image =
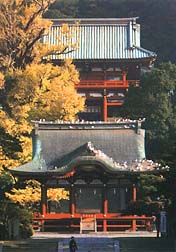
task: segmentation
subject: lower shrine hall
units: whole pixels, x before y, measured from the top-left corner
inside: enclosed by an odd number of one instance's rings
[[[158,165],[149,160],[146,160],[145,153],[145,132],[141,127],[141,121],[122,120],[115,122],[81,122],[69,123],[61,122],[57,123],[49,122],[35,122],[35,127],[33,135],[33,157],[32,161],[12,170],[13,176],[18,176],[21,180],[34,179],[41,183],[41,212],[33,214],[34,226],[42,231],[71,231],[82,232],[87,231],[102,232],[122,230],[130,230],[135,231],[141,228],[145,230],[149,228],[152,221],[152,217],[127,215],[124,214],[130,202],[135,202],[137,198],[138,182],[138,176],[144,173],[148,174],[153,173],[157,173]],[[67,200],[53,201],[49,201],[47,197],[47,190],[50,188],[62,188],[67,191],[69,196]]]

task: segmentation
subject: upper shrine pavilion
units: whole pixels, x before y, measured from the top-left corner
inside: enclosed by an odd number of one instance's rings
[[[19,167],[12,169],[12,173],[22,179],[37,179],[41,184],[41,213],[34,216],[34,220],[41,230],[56,231],[98,231],[135,230],[139,228],[149,229],[152,217],[141,216],[123,215],[131,202],[136,202],[138,174],[157,172],[158,165],[145,159],[145,135],[140,121],[122,120],[114,122],[110,119],[118,116],[119,107],[123,104],[126,93],[130,85],[139,86],[139,79],[141,70],[150,68],[156,58],[156,54],[141,47],[140,42],[140,27],[136,18],[109,19],[79,19],[78,28],[75,33],[75,19],[62,19],[54,20],[49,34],[44,37],[43,42],[52,45],[59,43],[57,37],[64,43],[64,39],[61,32],[63,23],[67,23],[69,27],[69,34],[74,33],[71,43],[79,41],[78,49],[69,50],[59,58],[53,55],[52,59],[55,64],[60,64],[63,58],[72,58],[80,74],[80,82],[75,84],[78,93],[86,98],[86,112],[79,114],[81,121],[73,123],[60,122],[56,123],[43,121],[35,123],[33,143],[33,157],[32,161]],[[48,188],[63,188],[69,192],[69,199],[58,202],[48,202],[47,193]]]
[[[94,18],[87,18],[83,19],[62,19],[52,20],[53,24],[48,35],[44,37],[43,42],[50,45],[65,44],[71,37],[71,44],[77,44],[78,48],[73,49],[66,46],[61,56],[53,55],[52,60],[58,65],[61,59],[72,58],[74,63],[79,71],[80,75],[80,82],[75,85],[78,92],[81,96],[86,97],[86,108],[84,112],[79,115],[80,119],[91,121],[106,121],[111,118],[119,116],[119,107],[123,104],[125,95],[130,85],[139,86],[140,71],[145,69],[146,70],[151,67],[156,58],[156,54],[141,47],[140,40],[140,26],[137,22],[137,18],[108,18],[104,19]],[[69,29],[66,33],[62,33],[62,26],[64,23],[68,23]],[[77,21],[77,29],[75,29],[75,24]]]

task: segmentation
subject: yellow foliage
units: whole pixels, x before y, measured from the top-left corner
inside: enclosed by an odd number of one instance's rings
[[[18,139],[22,148],[22,152],[17,152],[18,159],[23,163],[29,161],[31,157],[31,151],[32,145],[30,135],[33,125],[31,124],[31,120],[39,120],[42,118],[51,121],[59,120],[70,121],[76,120],[76,114],[84,109],[84,98],[81,98],[77,93],[75,89],[75,83],[78,83],[79,79],[79,75],[71,61],[67,60],[63,66],[54,66],[50,63],[44,64],[30,64],[23,71],[18,69],[14,72],[11,73],[11,78],[15,83],[11,89],[7,91],[5,98],[6,105],[9,109],[7,111],[0,109],[0,126],[6,131],[4,132]],[[3,166],[9,166],[9,160],[7,155],[3,162]],[[14,167],[20,164],[19,160],[18,162],[14,162]],[[6,90],[6,84],[5,82],[4,93]]]
[[[48,120],[76,120],[76,114],[84,109],[84,99],[78,96],[74,87],[75,83],[79,83],[79,78],[78,73],[70,60],[65,61],[65,64],[61,66],[55,66],[51,63],[43,64],[42,60],[44,56],[49,60],[53,54],[59,55],[68,50],[72,50],[77,47],[77,42],[71,43],[74,32],[71,32],[67,24],[63,24],[62,32],[65,37],[65,43],[63,44],[60,38],[57,38],[58,44],[54,46],[49,46],[40,42],[42,38],[47,35],[52,23],[48,20],[42,18],[42,16],[54,0],[0,0],[0,94],[0,104],[3,108],[2,110],[0,105],[0,129],[4,129],[0,135],[0,168],[7,167],[15,167],[30,160],[32,146],[30,134],[32,129],[31,120],[38,120],[41,118]],[[11,147],[10,151],[4,147],[8,143]],[[74,31],[77,32],[77,24],[75,27]]]
[[[48,8],[55,0],[33,0],[29,1],[21,0],[1,0],[0,3],[0,68],[4,68],[8,70],[11,68],[15,69],[18,68],[24,69],[26,65],[32,62],[39,63],[44,56],[50,60],[52,54],[59,55],[65,53],[69,50],[75,49],[77,45],[77,41],[72,44],[71,41],[74,35],[69,28],[68,24],[63,24],[62,30],[65,42],[61,42],[59,37],[57,38],[58,42],[57,45],[51,46],[41,43],[41,39],[48,34],[50,28],[52,23],[50,20],[44,19],[43,20],[42,15],[46,12]],[[77,26],[75,23],[75,29],[71,30],[77,32]]]
[[[62,199],[68,200],[69,198],[69,192],[65,190],[62,188],[51,188],[47,190],[47,194],[48,200],[57,201],[61,200]]]
[[[4,77],[3,73],[0,72],[0,89],[4,87]]]
[[[0,11],[0,46],[1,44],[0,53],[1,56],[0,61],[1,65],[6,68],[13,67],[23,68],[27,64],[31,62],[36,57],[37,47],[40,43],[40,39],[44,36],[51,24],[52,23],[48,20],[41,19],[43,14],[54,1],[55,0],[39,0],[37,1],[33,0],[29,1],[21,0],[1,0]]]
[[[47,44],[47,41],[50,39],[47,37],[48,33],[46,36],[46,43],[45,40],[45,35],[44,38],[44,43],[45,43],[42,50],[44,58],[49,61],[53,58],[53,54],[55,59],[61,59],[63,58],[62,55],[66,54],[73,51],[77,49],[79,44],[79,38],[77,38],[75,41],[75,36],[78,37],[79,27],[78,26],[79,22],[75,22],[75,25],[70,28],[68,24],[64,23],[62,24],[61,29],[61,33],[58,33],[57,35],[57,31],[55,31],[53,32],[55,41],[54,42],[53,44]]]
[[[3,169],[4,167],[9,168],[13,168],[20,165],[21,164],[30,160],[31,159],[32,145],[32,140],[30,136],[29,138],[29,135],[32,129],[32,125],[27,122],[24,118],[19,118],[21,119],[17,121],[15,117],[11,118],[6,112],[1,109],[0,110],[0,127],[4,129],[4,133],[3,138],[6,133],[8,137],[9,136],[18,140],[22,148],[22,152],[18,150],[14,151],[13,156],[9,155],[4,149],[2,145],[2,141],[1,140],[0,147],[0,169]],[[13,145],[13,142],[7,139],[9,145]],[[14,158],[15,155],[18,158]]]
[[[6,197],[7,197],[14,202],[19,204],[22,206],[27,206],[32,208],[33,204],[39,202],[40,202],[41,196],[41,190],[40,183],[34,180],[30,180],[25,184],[27,184],[25,188],[23,189],[17,189],[13,188],[11,192],[12,193],[6,193]],[[69,198],[69,192],[65,190],[62,188],[57,188],[55,189],[48,189],[47,192],[47,196],[48,200],[57,201],[61,200],[62,199],[68,200]]]

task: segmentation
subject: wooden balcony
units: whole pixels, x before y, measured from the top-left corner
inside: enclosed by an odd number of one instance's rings
[[[81,80],[80,83],[79,83],[74,86],[78,89],[89,89],[94,88],[92,89],[107,88],[127,88],[131,85],[138,86],[139,82],[138,80],[124,80],[126,81],[120,80]]]

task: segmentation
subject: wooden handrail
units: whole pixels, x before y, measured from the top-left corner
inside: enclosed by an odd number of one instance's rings
[[[138,86],[139,82],[138,80],[125,80],[127,81],[119,80],[80,80],[80,83],[79,83],[74,86],[77,88],[115,88],[119,87],[123,88],[127,88],[131,85]]]
[[[154,217],[140,216],[134,215],[124,216],[112,214],[108,214],[108,216],[104,216],[103,214],[93,214],[94,218],[96,218],[97,222],[97,226],[98,226],[100,222],[107,221],[107,227],[122,228],[129,228],[133,231],[136,231],[137,228],[144,228],[144,226],[146,230],[150,231],[152,222],[154,221]],[[41,214],[33,214],[33,226],[35,229],[40,228],[43,226],[42,222],[54,221],[59,220],[71,220],[69,219],[80,221],[81,219],[81,215],[79,214],[75,214],[75,215],[71,217],[71,216],[72,215],[64,213],[66,214],[46,214],[46,216],[42,216]],[[53,227],[55,226],[53,222],[48,225],[47,223],[47,228],[50,225]],[[75,224],[78,226],[79,228],[79,224]],[[102,226],[103,228],[103,223]]]

